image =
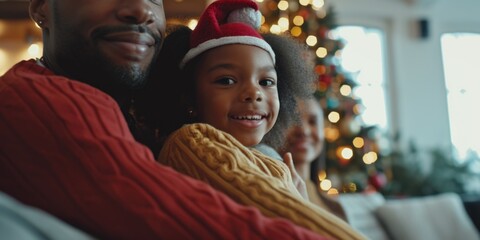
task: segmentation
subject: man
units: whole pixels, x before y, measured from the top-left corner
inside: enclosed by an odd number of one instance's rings
[[[128,105],[128,95],[131,90],[142,85],[146,78],[164,37],[165,21],[162,0],[31,0],[30,14],[43,30],[44,48],[44,57],[39,61],[32,60],[20,62],[0,78],[0,190],[28,205],[39,208],[99,239],[254,239],[258,238],[305,239],[317,239],[321,238],[284,220],[266,218],[255,209],[241,206],[204,184],[182,175],[155,162],[149,149],[134,141],[119,107]]]

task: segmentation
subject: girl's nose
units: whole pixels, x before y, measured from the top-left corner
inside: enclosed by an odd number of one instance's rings
[[[263,93],[257,88],[253,86],[249,86],[244,92],[242,96],[242,101],[247,102],[252,102],[256,101],[258,102],[263,100]]]

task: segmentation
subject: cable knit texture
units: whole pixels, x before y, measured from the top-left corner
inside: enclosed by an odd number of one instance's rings
[[[159,157],[160,162],[172,167],[178,171],[208,183],[242,204],[259,208],[264,214],[268,216],[285,218],[299,225],[323,235],[338,239],[365,239],[362,235],[353,230],[347,223],[326,211],[302,198],[294,186],[289,169],[284,163],[264,155],[256,150],[245,147],[232,136],[207,124],[198,123],[186,125],[172,134],[163,147]]]
[[[39,208],[100,239],[315,239],[325,239],[313,233],[284,220],[266,218],[256,209],[240,205],[206,184],[183,175],[157,163],[148,149],[134,140],[117,104],[110,96],[88,85],[56,75],[31,60],[19,63],[0,78],[0,190],[28,205]]]

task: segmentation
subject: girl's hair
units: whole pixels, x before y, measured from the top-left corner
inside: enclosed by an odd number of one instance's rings
[[[156,141],[148,142],[144,142],[153,152],[155,156],[159,153],[161,147],[166,137],[175,130],[180,128],[183,124],[188,123],[190,119],[187,112],[187,104],[184,98],[189,94],[193,94],[193,91],[186,89],[193,89],[193,84],[189,83],[184,75],[184,71],[181,71],[178,66],[183,57],[189,51],[189,41],[192,30],[186,26],[180,25],[168,26],[166,37],[156,62],[152,66],[152,71],[148,81],[143,89],[138,91],[134,95],[134,112],[138,122],[155,132],[156,137]]]
[[[308,58],[308,48],[292,37],[288,35],[277,35],[268,33],[262,35],[265,40],[272,48],[276,56],[276,68],[278,80],[277,86],[280,100],[280,109],[277,121],[271,131],[264,137],[263,142],[277,149],[283,144],[284,140],[285,129],[287,129],[293,124],[297,123],[300,119],[297,113],[297,108],[296,99],[305,99],[311,96],[313,93],[314,82],[317,78],[312,62]]]
[[[194,105],[195,84],[194,79],[194,66],[201,57],[197,57],[189,62],[182,71],[178,65],[189,49],[190,29],[184,26],[174,26],[169,32],[165,40],[157,62],[153,67],[153,72],[151,77],[144,89],[136,93],[134,106],[137,118],[147,126],[156,130],[159,142],[152,144],[146,143],[156,155],[163,140],[171,133],[185,124],[196,122],[196,119],[188,113]],[[306,52],[306,48],[291,37],[266,34],[263,36],[273,49],[276,55],[276,67],[278,79],[277,87],[279,92],[280,108],[278,119],[273,128],[264,138],[263,142],[275,148],[280,146],[283,142],[284,130],[296,120],[296,114],[292,114],[296,108],[295,98],[304,98],[312,94],[313,81],[315,77],[313,69],[301,55]]]

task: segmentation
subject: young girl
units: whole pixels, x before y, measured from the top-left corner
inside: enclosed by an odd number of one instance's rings
[[[277,59],[271,47],[250,23],[259,23],[259,16],[249,12],[258,13],[258,8],[255,2],[248,0],[218,0],[211,4],[202,15],[195,30],[191,32],[183,28],[171,33],[164,43],[167,52],[161,53],[162,60],[159,66],[168,68],[172,76],[179,76],[166,81],[156,82],[157,86],[147,86],[148,91],[157,91],[157,94],[144,94],[143,99],[149,99],[152,104],[151,115],[146,115],[146,122],[153,124],[162,132],[169,135],[162,147],[158,161],[188,175],[206,182],[225,193],[242,204],[255,206],[267,216],[286,218],[297,224],[321,234],[338,239],[359,239],[363,237],[349,227],[346,223],[304,199],[297,190],[291,176],[289,168],[283,163],[266,156],[251,148],[261,142],[265,135],[269,133],[268,139],[273,143],[281,139],[282,129],[273,129],[282,110],[285,117],[279,119],[279,126],[284,127],[288,125],[290,110],[295,109],[294,98],[306,93],[312,79],[307,79],[290,82],[278,75],[275,63]],[[288,89],[288,85],[297,85],[297,88]],[[291,156],[284,159],[291,164]],[[165,89],[159,94],[157,90]],[[183,47],[187,42],[189,47]]]
[[[292,61],[280,61],[275,65],[274,53],[279,52],[282,59],[288,52],[295,53],[304,51],[303,45],[286,43],[292,39],[276,38],[270,34],[263,35],[267,40],[277,42],[274,50],[252,27],[241,23],[234,23],[248,29],[253,36],[230,36],[209,40],[221,44],[206,51],[201,52],[193,48],[191,52],[203,53],[184,62],[182,68],[177,67],[190,49],[190,39],[195,37],[195,33],[185,26],[176,26],[171,29],[160,54],[159,61],[153,75],[164,74],[156,78],[161,81],[150,80],[146,88],[136,98],[136,110],[147,124],[154,127],[160,135],[158,139],[164,139],[174,131],[186,124],[201,122],[208,123],[219,129],[229,133],[246,146],[253,147],[261,141],[273,147],[278,147],[283,143],[283,131],[297,120],[299,116],[292,114],[296,109],[295,98],[304,98],[312,93],[312,80],[316,77],[303,64],[300,54],[289,54],[288,58],[295,57]],[[232,55],[236,52],[245,55],[251,51],[258,53],[263,59],[253,55],[245,56],[248,60],[241,60],[239,55]],[[259,99],[251,100],[259,96],[246,96],[242,103],[234,105],[234,101],[252,93],[261,95]],[[204,29],[214,28],[208,22],[205,27],[197,26],[197,32],[212,32]],[[156,155],[162,143],[148,143]],[[207,72],[205,64],[221,66],[212,71]],[[227,93],[232,101],[225,110],[228,101],[219,97],[218,92],[223,98]],[[264,104],[267,111],[250,111]],[[232,23],[220,25],[232,32]],[[284,67],[288,67],[289,71],[282,71]],[[244,41],[240,37],[249,38]],[[244,77],[247,73],[252,76]],[[235,45],[232,41],[239,41]],[[223,106],[218,107],[217,102]],[[227,48],[236,49],[231,51]],[[261,47],[271,49],[266,50]]]

